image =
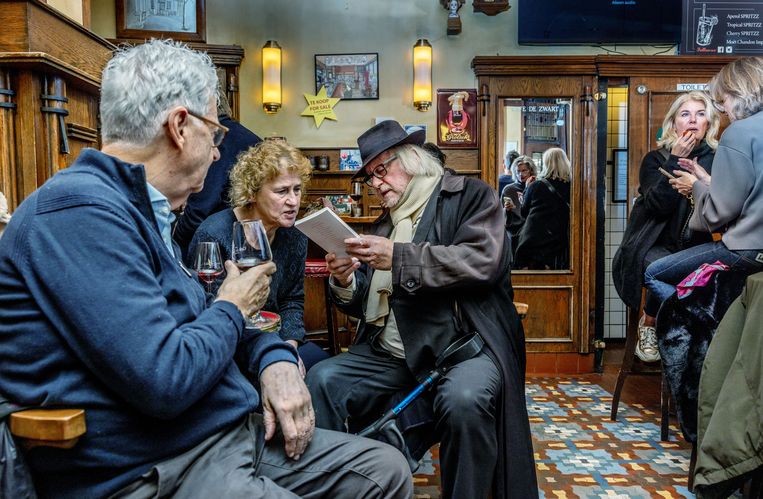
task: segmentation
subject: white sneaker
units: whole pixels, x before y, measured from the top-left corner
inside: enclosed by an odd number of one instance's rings
[[[639,338],[636,345],[635,352],[636,356],[644,362],[656,362],[660,360],[655,328],[644,325],[644,316],[642,315],[639,322],[638,333]]]

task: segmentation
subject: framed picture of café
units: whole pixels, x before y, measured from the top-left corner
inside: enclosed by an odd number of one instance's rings
[[[116,0],[115,4],[116,16],[116,33],[118,38],[122,38],[142,40],[153,38],[169,38],[180,41],[205,42],[205,0]]]
[[[321,54],[315,55],[315,77],[316,93],[325,86],[328,97],[338,97],[344,100],[364,100],[379,99],[379,58],[377,53],[359,53],[357,54]]]

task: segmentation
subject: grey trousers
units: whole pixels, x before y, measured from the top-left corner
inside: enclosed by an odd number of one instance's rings
[[[474,358],[464,361],[448,371],[435,388],[434,405],[436,439],[440,442],[443,498],[486,498],[491,489],[497,458],[497,444],[496,409],[502,383],[500,372],[488,355],[483,352]],[[344,431],[346,418],[380,417],[393,393],[411,390],[417,383],[403,360],[377,353],[365,344],[353,346],[350,351],[327,359],[315,365],[308,373],[305,381],[310,391],[316,416],[316,427]]]
[[[410,471],[402,454],[391,446],[372,440],[331,431],[317,429],[305,453],[296,461],[286,457],[284,450],[284,442],[280,432],[269,442],[264,442],[264,428],[260,414],[253,414],[240,425],[233,429],[213,435],[192,449],[174,458],[159,463],[139,479],[113,495],[111,499],[168,498],[294,498],[298,497],[313,498],[331,497],[342,498],[411,498],[413,491]]]

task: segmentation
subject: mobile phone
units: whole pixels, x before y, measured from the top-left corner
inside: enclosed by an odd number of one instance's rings
[[[661,167],[658,167],[659,170],[662,174],[670,179],[672,179],[676,178],[675,175],[674,175]]]

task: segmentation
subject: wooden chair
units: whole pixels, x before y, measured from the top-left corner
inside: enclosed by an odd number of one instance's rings
[[[74,446],[80,437],[86,433],[85,414],[84,409],[28,409],[9,414],[9,426],[11,433],[20,445],[27,449],[39,446],[48,446],[68,449]]]
[[[628,308],[627,318],[625,352],[613,395],[611,410],[611,420],[616,421],[617,414],[621,393],[627,376],[631,374],[661,375],[661,431],[660,435],[661,441],[669,441],[669,405],[670,393],[667,380],[663,374],[661,369],[640,370],[634,370],[635,350],[638,339],[638,324],[640,316],[640,310]]]
[[[523,320],[525,319],[529,308],[528,304],[519,302],[514,302],[514,305],[516,309],[520,319]]]
[[[325,260],[321,259],[312,259],[308,258],[305,263],[305,277],[321,279],[323,283],[325,304],[328,344],[329,354],[334,355],[339,354],[339,331],[337,315],[330,298],[329,279],[330,275]],[[314,333],[308,332],[306,336],[310,337]]]

